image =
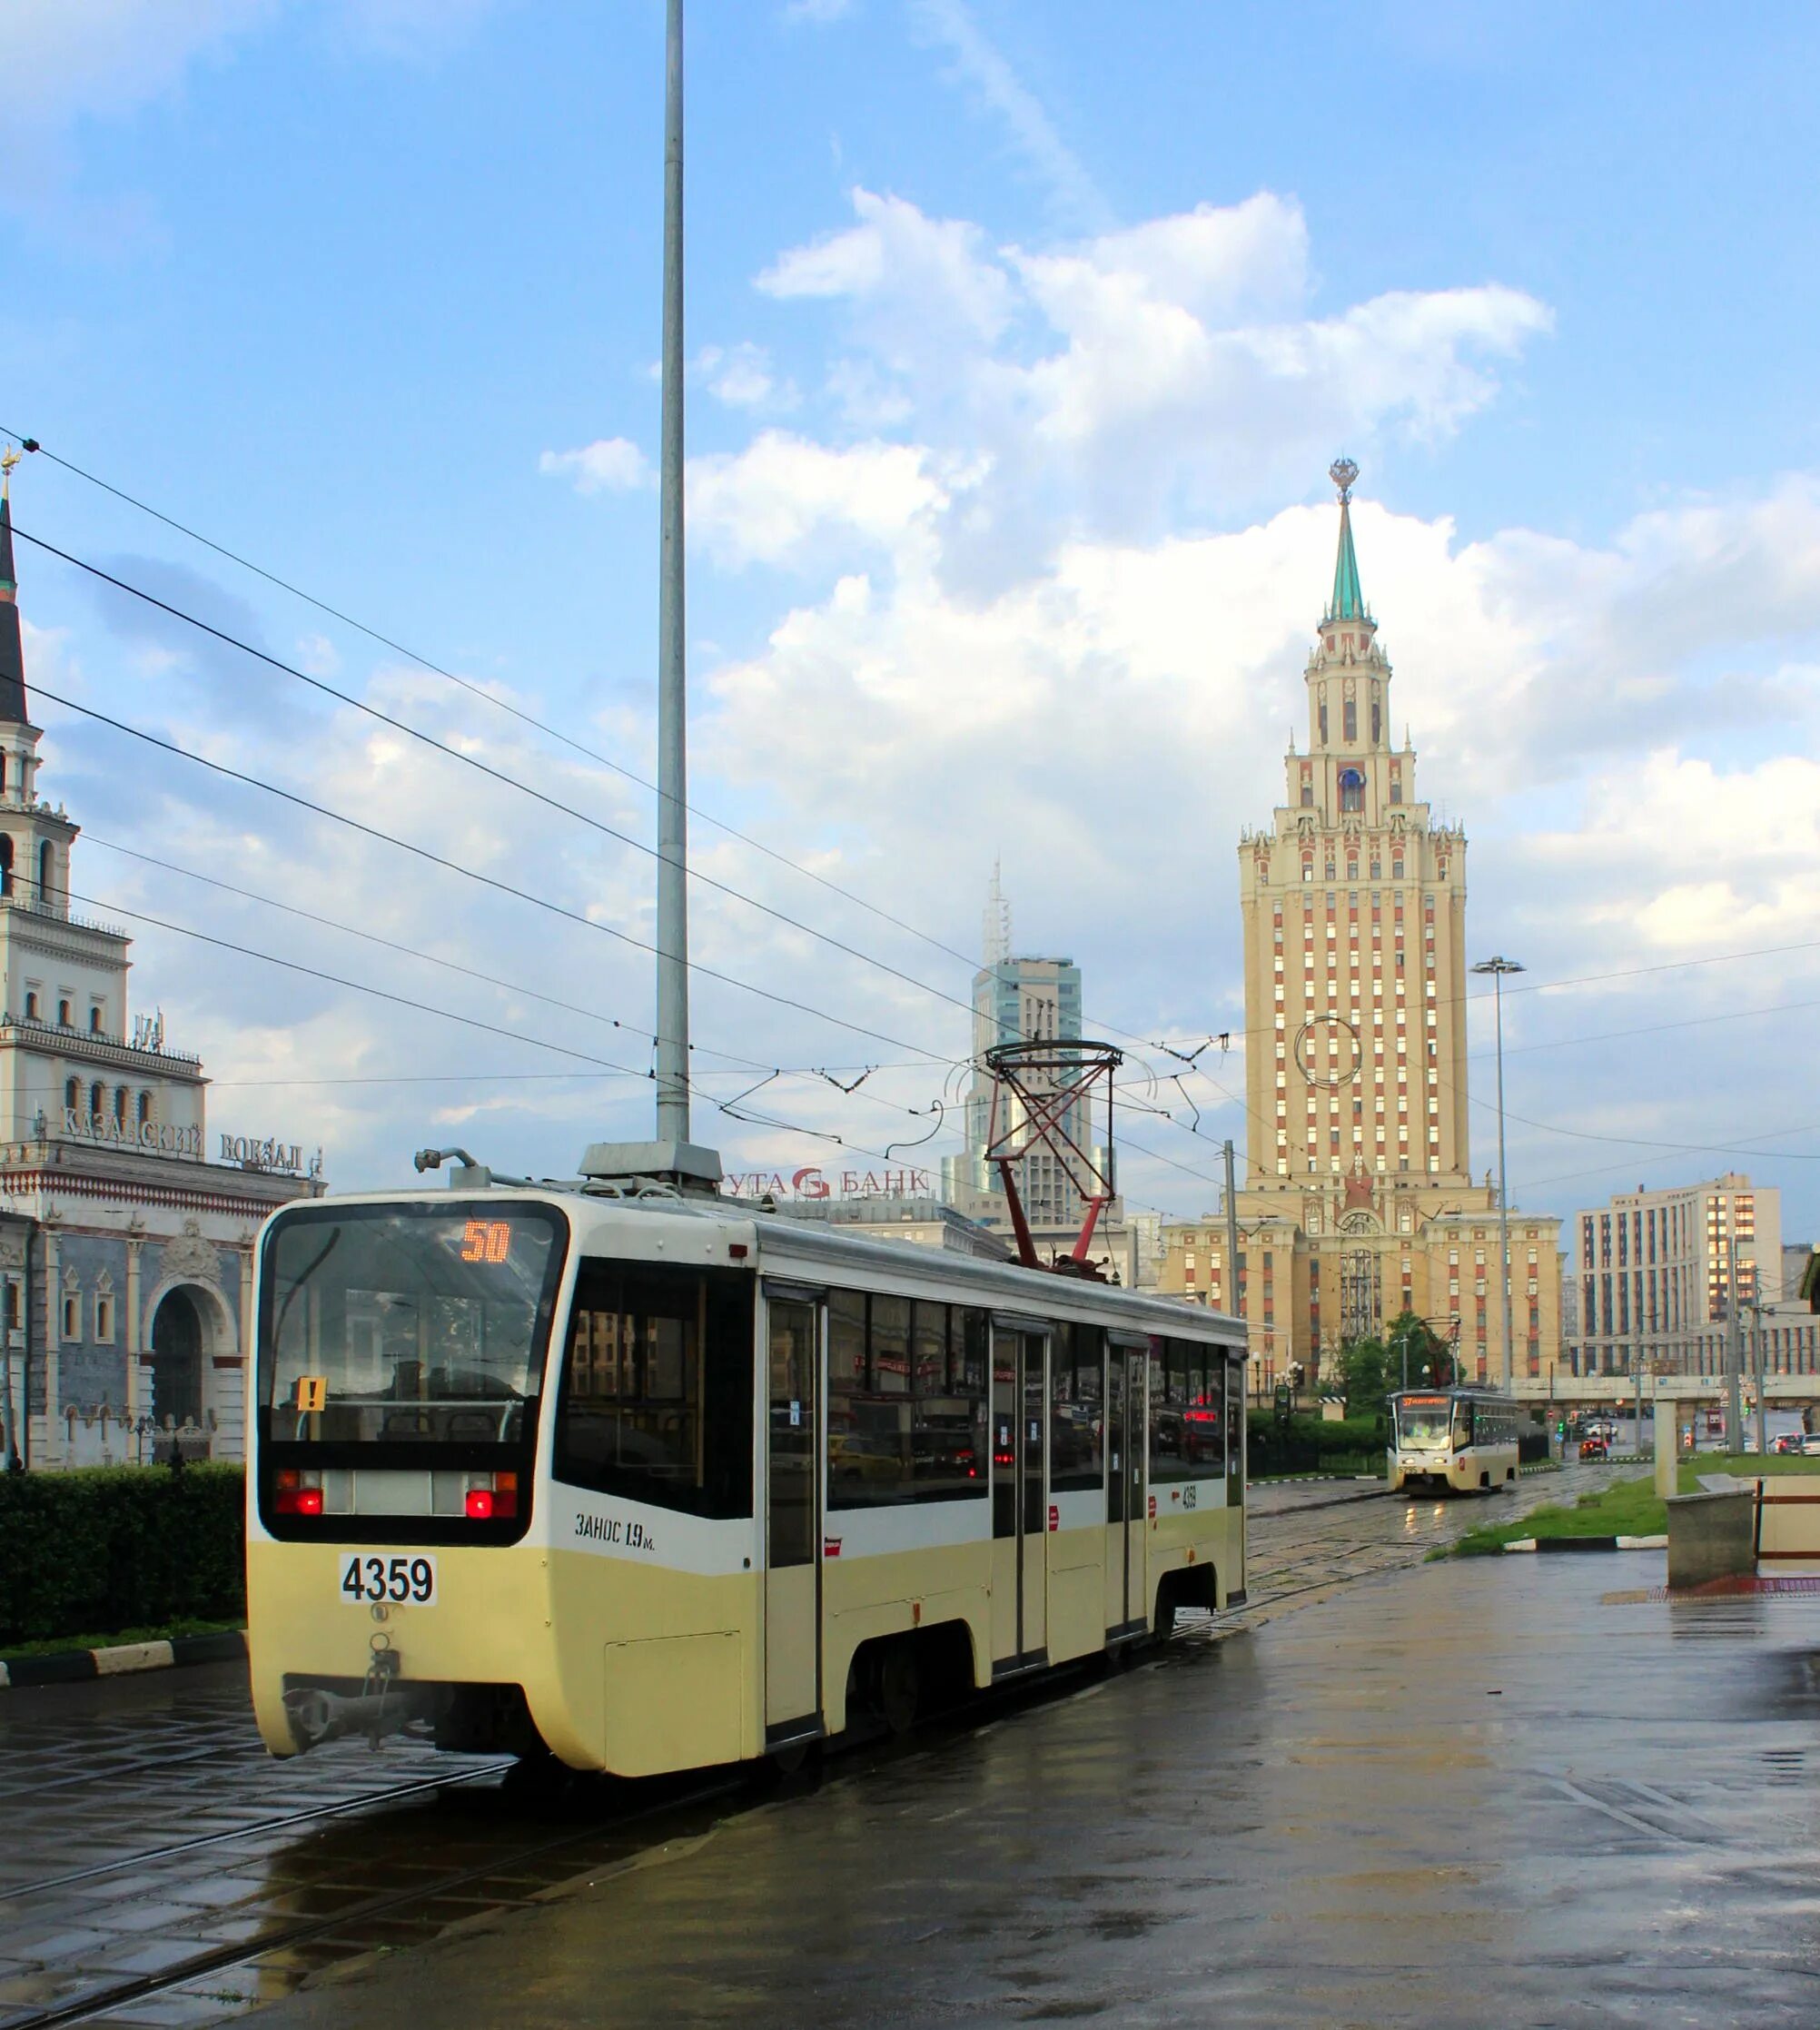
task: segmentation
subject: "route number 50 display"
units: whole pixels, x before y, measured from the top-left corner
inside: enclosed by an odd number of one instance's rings
[[[343,1554],[340,1566],[339,1591],[342,1599],[355,1604],[433,1604],[436,1598],[436,1560],[432,1556],[353,1552]]]

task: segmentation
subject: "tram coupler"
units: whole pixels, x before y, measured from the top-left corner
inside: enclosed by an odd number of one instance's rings
[[[283,1694],[284,1709],[300,1748],[305,1750],[330,1740],[364,1735],[376,1751],[383,1738],[420,1726],[432,1726],[445,1714],[452,1701],[452,1688],[447,1685],[401,1682],[401,1661],[396,1649],[377,1650],[360,1692],[350,1695],[321,1686],[291,1687]]]

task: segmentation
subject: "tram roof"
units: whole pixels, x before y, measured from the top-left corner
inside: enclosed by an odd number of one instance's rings
[[[1244,1345],[1244,1326],[1227,1314],[1159,1295],[899,1241],[856,1235],[806,1220],[770,1213],[730,1199],[613,1196],[559,1181],[509,1183],[498,1179],[480,1190],[455,1192],[428,1189],[330,1194],[296,1208],[319,1217],[339,1206],[391,1205],[440,1213],[456,1204],[501,1199],[552,1203],[568,1214],[580,1244],[598,1249],[611,1230],[671,1261],[727,1264],[728,1245],[742,1240],[753,1252],[749,1264],[764,1274],[810,1284],[838,1279],[843,1270],[872,1287],[893,1288],[893,1293],[944,1297],[1034,1318],[1126,1324],[1130,1329]],[[662,1242],[678,1240],[677,1222],[689,1222],[699,1243],[680,1254],[661,1250]]]

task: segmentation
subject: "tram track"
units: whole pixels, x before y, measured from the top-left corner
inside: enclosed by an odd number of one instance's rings
[[[422,1778],[316,1807],[151,1848],[140,1848],[108,1860],[35,1882],[6,1886],[3,1894],[7,1904],[15,1904],[34,1896],[216,1846],[270,1837],[316,1821],[398,1803],[415,1796],[454,1788],[490,1776],[501,1776],[515,1766],[509,1758],[441,1777]]]
[[[483,1859],[401,1889],[380,1893],[327,1914],[278,1924],[254,1939],[205,1949],[163,1968],[98,1986],[63,2003],[0,2016],[0,2030],[61,2030],[61,2026],[93,2021],[114,2012],[354,1926],[408,1916],[412,1909],[531,1862],[624,1830],[667,1813],[680,1812],[737,1792],[750,1780],[743,1774],[725,1777],[538,1839],[488,1854]],[[459,1777],[406,1787],[412,1790],[447,1788],[483,1773],[470,1770]],[[299,1817],[317,1819],[346,1807],[325,1807]]]
[[[232,2015],[253,2004],[271,1978],[299,1983],[316,1972],[375,1949],[410,1949],[456,1924],[509,1916],[574,1877],[633,1865],[650,1844],[632,1829],[669,1817],[691,1830],[689,1814],[753,1788],[749,1771],[723,1771],[688,1787],[592,1796],[585,1780],[553,1826],[547,1804],[529,1820],[516,1797],[481,1787],[505,1776],[512,1763],[492,1759],[444,1775],[414,1774],[407,1780],[235,1826],[158,1842],[4,1891],[7,1907],[28,1931],[42,1904],[40,1930],[111,1921],[83,1907],[91,1893],[118,1896],[117,1909],[171,1900],[170,1920],[156,1926],[116,1917],[110,1926],[125,1965],[110,1967],[105,1948],[83,1966],[87,1946],[63,1947],[42,1968],[58,1992],[15,1993],[0,2003],[0,2030],[40,2030],[138,2014],[135,2005],[177,1996],[163,2005]],[[1309,1599],[1419,1561],[1476,1519],[1480,1504],[1449,1504],[1411,1516],[1402,1503],[1304,1514],[1291,1510],[1253,1523],[1249,1606],[1181,1628],[1181,1635],[1221,1639]],[[227,1874],[266,1875],[235,1910],[198,1893],[183,1912],[184,1882],[155,1879],[197,1854]],[[1005,1688],[984,1706],[952,1712],[947,1724],[991,1725],[1023,1703]],[[440,1795],[466,1793],[453,1820],[421,1809]],[[143,1938],[149,1952],[181,1954],[168,1964],[134,1966]],[[239,1936],[209,1935],[217,1902]],[[1539,1487],[1523,1502],[1496,1505],[1506,1517],[1548,1497]],[[441,1856],[446,1862],[425,1880],[416,1871]],[[1052,1679],[1041,1693],[1068,1695]]]

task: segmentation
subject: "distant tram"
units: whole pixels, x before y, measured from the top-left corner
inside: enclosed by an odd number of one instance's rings
[[[1387,1472],[1392,1492],[1418,1486],[1462,1491],[1496,1490],[1515,1484],[1518,1478],[1518,1406],[1511,1399],[1484,1389],[1461,1387],[1449,1390],[1408,1391],[1390,1397],[1391,1426]]]
[[[281,1211],[261,1233],[247,1526],[250,1659],[257,1719],[269,1749],[288,1757],[339,1735],[409,1733],[450,1749],[504,1751],[629,1777],[771,1756],[785,1763],[856,1724],[905,1727],[929,1692],[985,1686],[1168,1633],[1180,1609],[1222,1609],[1245,1598],[1243,1327],[1206,1311],[1026,1268],[864,1238],[718,1200],[605,1186],[474,1188],[470,1172],[458,1192],[325,1199]]]

